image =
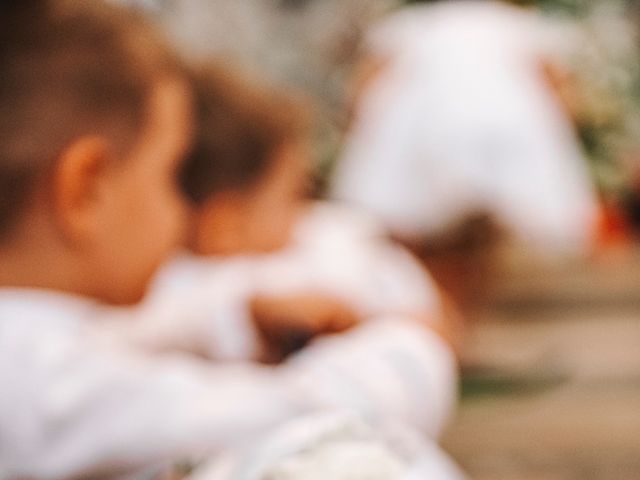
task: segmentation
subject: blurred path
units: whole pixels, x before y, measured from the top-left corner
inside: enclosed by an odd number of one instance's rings
[[[544,268],[520,265],[518,272],[505,274],[496,286],[493,304],[475,332],[465,355],[465,370],[461,408],[445,439],[445,446],[476,480],[603,480],[640,479],[640,254],[633,252],[593,262]]]

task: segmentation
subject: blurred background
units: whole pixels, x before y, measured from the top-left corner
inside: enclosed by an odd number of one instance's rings
[[[355,168],[355,180],[340,182],[340,163],[379,152],[406,152],[407,142],[428,157],[434,144],[447,153],[467,141],[469,151],[488,160],[475,168],[464,153],[432,159],[431,176],[422,182],[425,197],[434,199],[429,217],[449,212],[442,222],[413,227],[407,220],[394,223],[392,208],[378,204],[400,236],[419,244],[416,251],[463,309],[468,331],[461,353],[463,374],[461,406],[445,438],[445,447],[475,480],[637,479],[640,475],[640,214],[640,3],[634,0],[548,0],[509,2],[506,17],[473,9],[496,2],[404,2],[392,0],[120,0],[159,20],[184,55],[196,59],[219,57],[266,81],[301,92],[313,102],[317,119],[314,162],[318,195],[334,195],[334,180],[338,178],[337,196],[347,197],[378,174]],[[498,201],[491,197],[505,151],[529,164],[540,164],[531,151],[557,135],[557,155],[571,157],[572,167],[550,167],[543,172],[514,168]],[[552,213],[581,195],[589,190],[590,221],[574,222],[576,215],[558,216],[557,225],[546,226],[520,220],[545,216],[531,205],[549,203]],[[375,109],[386,120],[376,128],[406,132],[416,123],[425,128],[413,138],[389,138],[387,144],[374,145]],[[532,71],[554,104],[545,111],[534,89],[508,90],[507,75],[520,87],[532,83]],[[489,218],[501,233],[488,235],[472,221],[478,215]],[[457,209],[447,209],[458,197],[436,198],[438,189],[466,193]],[[370,135],[372,153],[358,147],[358,135]],[[394,106],[407,102],[405,111],[379,107],[386,94]],[[505,208],[518,203],[518,192],[533,189],[522,208]],[[379,75],[399,64],[395,72],[403,81]],[[522,41],[524,20],[536,33]],[[496,33],[481,49],[484,29]],[[509,114],[536,122],[505,121]],[[547,161],[554,153],[551,146],[539,154]],[[557,190],[535,189],[536,180]],[[481,174],[459,173],[465,168],[482,170]],[[505,60],[509,54],[522,61],[516,65]],[[413,105],[425,97],[424,112]],[[458,161],[448,177],[438,176]],[[388,80],[382,91],[375,78]]]

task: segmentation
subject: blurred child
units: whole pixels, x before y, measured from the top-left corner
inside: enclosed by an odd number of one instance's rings
[[[570,118],[552,86],[550,57],[545,41],[545,27],[532,11],[497,1],[452,1],[406,7],[385,19],[368,34],[364,63],[372,65],[359,93],[353,119],[344,150],[333,179],[333,195],[376,214],[395,235],[412,248],[433,268],[436,279],[441,280],[465,303],[475,303],[474,293],[484,288],[492,262],[491,249],[505,233],[525,247],[528,255],[554,259],[588,253],[594,244],[599,207],[581,147]]]
[[[389,316],[418,319],[435,333],[442,327],[443,309],[432,281],[407,252],[385,240],[383,231],[369,218],[329,204],[306,202],[305,193],[309,155],[304,144],[306,133],[297,106],[290,97],[256,87],[227,69],[207,68],[194,79],[199,116],[195,144],[182,172],[182,183],[191,200],[188,242],[190,253],[185,252],[162,270],[134,332],[138,342],[158,350],[183,349],[217,360],[280,359],[302,347],[317,334],[338,333],[366,320],[367,324]],[[429,363],[430,374],[443,380],[420,414],[425,420],[425,430],[435,436],[440,430],[454,401],[455,374],[447,356],[440,356],[445,344],[422,353],[432,357]],[[389,387],[377,382],[373,375],[370,380],[381,392]],[[273,349],[264,352],[264,342]],[[304,350],[296,359],[307,357]],[[436,334],[433,341],[442,342]]]
[[[373,419],[405,418],[421,411],[431,389],[442,383],[429,369],[429,349],[440,348],[445,359],[448,353],[425,327],[416,322],[384,321],[340,338],[342,343],[306,351],[307,356],[274,369],[252,365],[218,366],[171,356],[153,358],[98,336],[96,327],[112,313],[107,306],[133,304],[143,296],[150,277],[181,236],[183,209],[175,178],[190,144],[192,116],[189,90],[178,65],[149,28],[116,10],[96,2],[53,1],[3,4],[0,19],[0,193],[0,383],[0,477],[50,479],[111,476],[175,460],[182,456],[206,455],[242,444],[278,423],[304,412],[330,407],[344,407]],[[366,386],[370,375],[351,367],[352,363],[377,371],[378,381],[410,393],[400,402]],[[417,369],[411,378],[390,359],[399,354]],[[327,374],[327,367],[343,372],[341,378]]]

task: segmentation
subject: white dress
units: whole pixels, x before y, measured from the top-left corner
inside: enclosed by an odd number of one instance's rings
[[[549,255],[582,253],[590,246],[597,213],[597,202],[581,148],[570,121],[542,74],[542,60],[546,54],[545,26],[533,12],[489,0],[480,2],[457,1],[407,8],[387,18],[369,33],[369,54],[387,61],[381,72],[365,88],[333,180],[333,196],[365,208],[380,217],[395,233],[411,238],[442,234],[472,213],[487,213],[526,245]]]

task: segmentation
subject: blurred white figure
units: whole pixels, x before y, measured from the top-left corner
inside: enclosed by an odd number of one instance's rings
[[[545,27],[534,12],[492,1],[453,1],[434,5],[407,8],[386,19],[370,32],[367,45],[370,57],[383,63],[380,72],[365,86],[355,110],[355,119],[334,179],[334,196],[361,205],[378,214],[397,235],[412,240],[437,236],[475,213],[487,213],[512,236],[547,254],[579,254],[590,248],[598,209],[585,161],[570,120],[545,76]]]

